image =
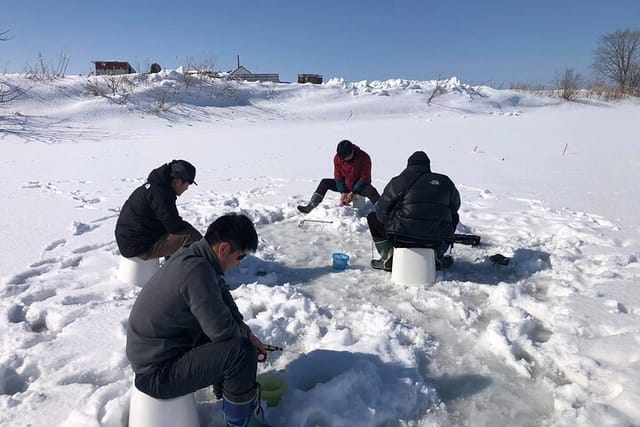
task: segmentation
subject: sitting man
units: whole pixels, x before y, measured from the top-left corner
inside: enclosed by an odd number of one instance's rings
[[[367,216],[370,232],[381,259],[371,261],[371,267],[391,271],[393,255],[393,247],[430,247],[436,251],[436,269],[449,267],[453,261],[451,257],[444,255],[454,241],[454,233],[459,220],[460,195],[454,184],[447,176],[431,172],[429,157],[422,151],[417,151],[409,157],[406,169],[388,183],[376,205],[376,210]]]
[[[213,385],[222,390],[223,412],[227,426],[265,426],[256,419],[256,378],[258,355],[266,356],[266,349],[244,321],[223,277],[224,273],[238,264],[248,251],[255,251],[259,241],[252,221],[244,215],[228,214],[218,218],[209,226],[204,238],[176,252],[142,289],[131,310],[127,330],[126,353],[135,374],[135,386],[145,394],[158,399],[169,399],[188,394],[205,387]]]
[[[379,197],[379,193],[371,184],[371,160],[368,154],[351,142],[347,140],[342,140],[337,147],[337,152],[334,158],[334,179],[328,178],[322,179],[307,205],[300,205],[296,208],[303,213],[308,213],[320,204],[328,190],[339,192],[341,193],[341,205],[349,205],[353,200],[355,194],[359,194],[369,198],[374,205]]]
[[[196,172],[195,166],[184,160],[174,160],[153,170],[149,175],[146,183],[136,189],[125,202],[121,210],[116,224],[115,235],[120,253],[127,258],[138,257],[144,260],[170,256],[183,245],[199,240],[203,236],[192,225],[182,219],[178,213],[176,205],[176,198],[185,192],[194,181]]]

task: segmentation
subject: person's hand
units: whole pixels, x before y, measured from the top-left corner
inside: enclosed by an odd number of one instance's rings
[[[349,204],[348,197],[349,193],[341,193],[340,202],[340,206],[345,206]]]
[[[349,205],[353,201],[354,195],[354,193],[352,192],[350,192],[346,194],[345,205]]]
[[[249,326],[245,322],[244,327],[247,332],[250,341],[258,351],[258,362],[262,362],[266,361],[267,355],[267,351],[265,348],[263,343],[254,335]]]

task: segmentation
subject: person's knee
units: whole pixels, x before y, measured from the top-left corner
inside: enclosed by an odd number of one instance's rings
[[[233,337],[229,343],[231,352],[235,361],[240,364],[257,364],[257,350],[250,341],[249,339],[240,337]]]

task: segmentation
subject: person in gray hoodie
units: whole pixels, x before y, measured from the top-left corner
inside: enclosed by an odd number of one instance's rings
[[[256,418],[256,378],[258,355],[267,356],[264,346],[245,322],[223,278],[224,273],[238,264],[250,252],[256,252],[258,241],[256,230],[250,219],[243,215],[231,213],[220,217],[213,222],[202,239],[178,250],[146,284],[136,299],[130,314],[127,329],[126,353],[135,374],[135,386],[142,392],[157,399],[168,399],[188,394],[208,386],[222,386],[223,412],[226,424],[232,426],[264,426]]]

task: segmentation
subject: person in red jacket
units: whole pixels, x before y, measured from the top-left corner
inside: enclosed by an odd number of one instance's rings
[[[358,194],[368,198],[374,205],[380,196],[378,192],[371,184],[371,160],[368,154],[348,140],[341,140],[337,147],[337,152],[334,158],[334,179],[326,178],[322,179],[307,205],[300,205],[297,207],[299,211],[306,214],[319,205],[322,201],[327,191],[329,190],[341,193],[341,205],[348,205],[352,202],[355,194]]]

